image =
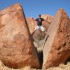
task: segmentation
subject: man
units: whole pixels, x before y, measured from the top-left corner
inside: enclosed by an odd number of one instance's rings
[[[36,25],[35,30],[40,29],[43,31],[45,31],[44,27],[42,25],[42,21],[44,21],[44,19],[40,17],[42,16],[40,15],[39,14],[39,18],[36,19],[37,23],[37,27]]]

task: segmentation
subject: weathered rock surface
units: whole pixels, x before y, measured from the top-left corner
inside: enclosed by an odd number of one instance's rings
[[[24,13],[20,4],[16,4],[12,6],[7,8],[2,11],[0,11],[0,60],[2,60],[5,65],[10,67],[17,68],[23,67],[25,66],[29,66],[39,68],[39,63],[37,55],[33,44],[32,41],[28,27],[25,19]]]
[[[34,42],[36,42],[37,45],[41,47],[43,43],[42,44],[42,40],[44,40],[45,36],[46,35],[44,31],[42,31],[39,29],[40,30],[36,30],[32,35]]]
[[[61,9],[56,13],[55,17],[54,17],[52,22],[47,32],[48,37],[49,36],[45,44],[43,52],[43,67],[44,69],[47,68],[54,66],[58,66],[60,63],[64,63],[70,56],[70,22],[68,17],[66,13],[66,11],[65,13],[63,9]]]

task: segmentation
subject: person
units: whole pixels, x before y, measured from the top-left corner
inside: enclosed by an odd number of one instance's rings
[[[37,23],[37,27],[36,25],[35,30],[40,29],[43,31],[45,31],[44,27],[42,25],[42,21],[44,21],[43,17],[42,19],[40,14],[39,17],[36,19]]]

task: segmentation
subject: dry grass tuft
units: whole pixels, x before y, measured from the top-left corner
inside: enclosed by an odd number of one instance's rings
[[[1,62],[3,61],[0,61],[0,70],[44,70],[42,69],[31,69],[31,67],[30,66],[24,67],[26,68],[16,69],[10,68],[6,66]],[[48,69],[45,70],[70,70],[70,62],[68,62],[67,65],[61,64],[57,67],[52,67]]]

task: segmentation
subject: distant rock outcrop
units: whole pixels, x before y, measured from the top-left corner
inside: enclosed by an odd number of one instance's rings
[[[50,23],[46,21],[43,21],[42,24],[45,29],[46,33],[50,25]]]
[[[43,69],[45,69],[53,66],[57,66],[61,63],[64,63],[70,56],[70,21],[66,13],[66,11],[65,13],[63,9],[60,9],[54,17],[52,22],[47,32],[48,39],[47,40],[44,47],[43,52]]]
[[[50,23],[52,22],[53,18],[54,17],[46,14],[40,16],[46,21]]]
[[[0,60],[2,60],[5,65],[10,67],[17,68],[23,67],[25,66],[29,66],[37,68],[39,68],[39,63],[36,51],[34,46],[32,42],[32,38],[31,38],[30,34],[25,18],[24,13],[20,4],[16,4],[12,6],[7,8],[2,11],[0,11]]]
[[[37,26],[37,22],[35,21],[31,18],[26,18],[29,29],[31,34],[35,31],[35,27]]]

